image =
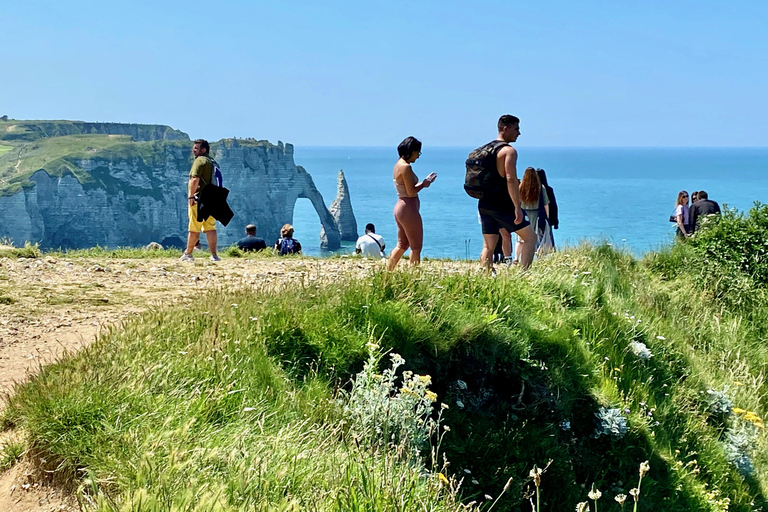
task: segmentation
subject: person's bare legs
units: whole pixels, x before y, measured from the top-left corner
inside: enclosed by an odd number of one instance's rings
[[[527,269],[532,262],[535,253],[537,237],[530,225],[517,231],[518,239],[516,247],[516,258],[519,258],[520,264],[522,269]]]
[[[205,232],[210,252],[212,256],[217,256],[217,231],[215,230]]]
[[[409,257],[409,262],[411,267],[419,266],[420,262],[420,255],[421,249],[414,249],[412,246],[411,251]]]
[[[512,248],[511,233],[504,228],[500,228],[499,233],[502,239],[502,251],[505,258],[508,258],[512,256]]]
[[[184,254],[187,255],[191,255],[193,251],[195,246],[199,240],[200,234],[199,232],[195,232],[189,231],[188,236],[187,245]]]
[[[391,251],[387,265],[388,271],[392,271],[395,267],[407,249],[402,248],[398,246]]]
[[[481,264],[490,270],[492,268],[493,254],[495,248],[497,244],[499,236],[498,234],[483,234],[483,248],[481,254]]]

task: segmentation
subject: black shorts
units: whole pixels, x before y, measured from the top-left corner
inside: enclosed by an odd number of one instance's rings
[[[523,210],[523,221],[516,225],[515,218],[514,205],[511,209],[499,210],[478,207],[483,234],[498,234],[501,227],[510,232],[515,232],[531,224]]]

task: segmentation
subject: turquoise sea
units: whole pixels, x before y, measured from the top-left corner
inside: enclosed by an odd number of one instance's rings
[[[712,200],[740,210],[748,210],[755,201],[768,202],[768,148],[528,148],[518,143],[518,176],[528,166],[544,168],[556,195],[560,212],[560,228],[554,232],[557,246],[577,244],[580,240],[606,240],[638,255],[672,242],[675,226],[668,221],[679,190],[706,190]],[[396,148],[368,147],[295,147],[295,161],[311,174],[327,205],[335,199],[338,169],[343,169],[348,182],[352,204],[361,234],[366,222],[373,222],[390,250],[396,244],[396,228],[392,212],[396,200],[391,171],[397,159]],[[438,174],[437,182],[420,194],[425,235],[423,257],[477,258],[483,245],[477,213],[477,203],[463,191],[464,162],[471,147],[425,147],[422,156],[414,165],[414,170],[420,178],[433,171]],[[319,243],[320,223],[309,201],[300,198],[293,213],[296,236],[308,254],[321,254]],[[352,251],[355,243],[345,243],[344,251]]]

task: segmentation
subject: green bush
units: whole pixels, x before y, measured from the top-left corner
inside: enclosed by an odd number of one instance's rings
[[[759,285],[764,286],[768,283],[768,206],[756,202],[746,215],[733,209],[725,209],[721,215],[708,218],[688,243],[699,253],[705,264],[720,265],[728,269],[733,269],[746,275]]]

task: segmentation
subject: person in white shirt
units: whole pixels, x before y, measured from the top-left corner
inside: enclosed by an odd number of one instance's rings
[[[383,237],[375,233],[375,228],[372,223],[368,223],[365,228],[365,235],[359,237],[356,243],[356,253],[369,258],[384,258],[385,243]]]

